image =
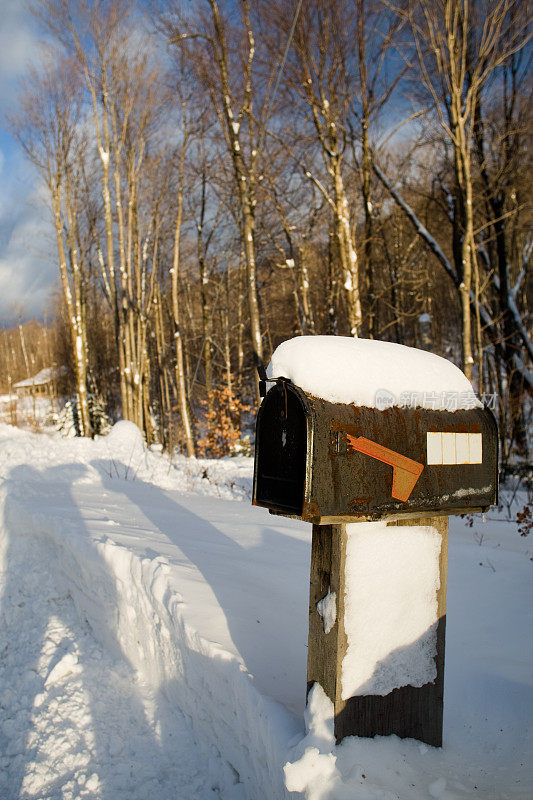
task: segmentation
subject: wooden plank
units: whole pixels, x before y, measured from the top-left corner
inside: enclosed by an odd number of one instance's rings
[[[333,557],[333,546],[334,526],[328,525],[320,526],[313,524],[309,608],[309,637],[307,673],[307,692],[316,681],[320,684],[333,703],[336,696],[336,666],[338,649],[337,638],[337,623],[328,634],[324,633],[323,621],[317,609],[317,604],[331,591],[338,591],[338,569],[335,570],[337,559]]]
[[[346,639],[344,627],[345,560],[346,554],[346,530],[344,525],[313,525],[309,611],[309,639],[307,672],[308,692],[316,680],[334,704],[340,693],[340,671],[342,660],[338,654],[346,652]],[[337,611],[335,624],[329,633],[325,634],[323,620],[317,609],[317,604],[330,592],[335,592]]]
[[[441,536],[441,546],[439,562],[440,584],[437,594],[438,613],[436,666],[437,674],[435,681],[421,687],[405,686],[394,690],[386,696],[373,695],[353,697],[342,701],[341,670],[347,647],[347,641],[344,625],[345,570],[347,536],[345,524],[313,526],[309,615],[308,692],[316,680],[334,704],[336,741],[340,742],[346,736],[354,735],[366,737],[395,734],[401,737],[415,738],[434,746],[442,746],[442,736],[447,574],[448,517],[406,517],[388,524],[433,526]],[[327,593],[335,590],[337,602],[337,620],[329,634],[324,633],[323,621],[315,606]]]
[[[399,512],[377,516],[362,515],[354,516],[339,515],[337,516],[319,516],[312,523],[319,526],[325,526],[338,525],[343,523],[350,524],[359,522],[376,521],[383,521],[389,523],[405,520],[413,520],[428,519],[428,511],[421,511],[417,512]],[[455,509],[451,511],[447,510],[438,511],[434,511],[431,518],[455,516],[460,515],[486,513],[491,506],[484,507],[478,507]],[[286,514],[278,510],[269,509],[269,513],[275,516],[280,516],[301,521],[302,517],[294,514]],[[410,522],[405,522],[405,524],[413,524]]]

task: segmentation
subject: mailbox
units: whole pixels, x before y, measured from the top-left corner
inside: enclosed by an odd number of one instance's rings
[[[403,514],[453,514],[485,510],[497,501],[498,483],[498,432],[493,413],[488,408],[448,411],[394,406],[384,410],[356,405],[333,403],[309,395],[286,379],[280,378],[266,395],[258,412],[256,431],[253,503],[278,514],[294,516],[315,524],[329,524],[342,521],[371,520]]]

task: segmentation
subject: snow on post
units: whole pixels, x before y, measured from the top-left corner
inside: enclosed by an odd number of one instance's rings
[[[437,593],[440,585],[439,558],[441,547],[440,537],[434,526],[390,526],[381,522],[349,524],[346,561],[345,624],[348,646],[342,664],[342,699],[347,699],[357,694],[383,696],[405,685],[420,687],[435,680],[437,676],[436,666],[438,610]]]

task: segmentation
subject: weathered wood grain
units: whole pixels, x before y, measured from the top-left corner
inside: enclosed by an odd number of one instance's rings
[[[371,695],[354,697],[342,701],[341,673],[342,663],[347,647],[344,623],[345,571],[347,535],[345,524],[313,526],[309,615],[309,638],[307,687],[309,691],[315,681],[319,683],[334,704],[335,720],[335,734],[337,742],[350,735],[369,737],[394,734],[404,738],[411,737],[435,746],[442,746],[442,738],[446,607],[448,531],[448,517],[407,518],[388,523],[392,525],[408,525],[433,526],[441,536],[440,567],[440,585],[437,593],[438,613],[436,669],[436,680],[421,687],[405,686],[394,690],[386,696]],[[335,591],[337,599],[337,618],[332,630],[325,635],[322,619],[315,606],[329,591]]]

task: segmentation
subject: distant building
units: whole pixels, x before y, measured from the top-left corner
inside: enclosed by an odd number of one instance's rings
[[[53,397],[57,395],[57,381],[66,371],[65,367],[58,368],[48,367],[43,369],[34,376],[16,383],[12,386],[18,397],[38,396]]]

